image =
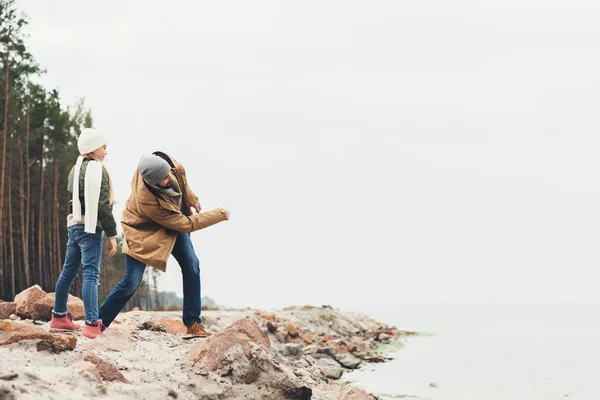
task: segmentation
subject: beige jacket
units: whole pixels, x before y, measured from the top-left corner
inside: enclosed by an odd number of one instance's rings
[[[168,155],[157,151],[155,154],[165,159],[171,165],[173,174],[177,177],[182,194],[182,205],[180,209],[172,202],[153,191],[143,180],[140,172],[136,169],[132,181],[132,193],[126,203],[121,222],[124,233],[123,253],[160,270],[165,272],[168,259],[175,244],[177,232],[193,232],[226,220],[226,210],[221,208],[191,215],[190,207],[198,203],[198,198],[188,186],[184,167]]]

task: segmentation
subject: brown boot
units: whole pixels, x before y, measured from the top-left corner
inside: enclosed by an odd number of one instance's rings
[[[211,333],[206,331],[205,330],[202,325],[198,322],[195,322],[188,326],[187,327],[187,334],[189,334],[200,337],[207,337],[211,335]]]

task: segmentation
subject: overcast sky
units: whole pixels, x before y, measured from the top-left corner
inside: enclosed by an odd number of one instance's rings
[[[118,218],[129,194],[131,178],[140,155],[159,149],[172,153],[185,167],[204,208],[229,207],[232,220],[191,235],[201,261],[203,293],[226,305],[264,307],[307,304],[351,307],[412,302],[471,303],[598,303],[600,220],[600,45],[600,5],[594,1],[322,1],[104,1],[100,2],[23,0],[20,4],[31,18],[29,47],[47,72],[42,83],[59,89],[66,105],[83,95],[93,110],[95,127],[109,137],[107,166],[112,173],[121,205],[114,210]],[[180,270],[172,259],[163,286],[182,294]]]

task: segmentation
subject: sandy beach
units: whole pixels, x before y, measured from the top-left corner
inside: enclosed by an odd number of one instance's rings
[[[13,317],[0,321],[0,399],[72,399],[85,398],[138,399],[192,398],[221,399],[372,399],[377,397],[344,383],[345,373],[370,363],[387,361],[386,353],[403,345],[403,337],[410,334],[358,313],[337,311],[327,306],[320,307],[304,306],[269,311],[252,309],[204,311],[202,316],[205,327],[214,335],[206,339],[187,336],[178,312],[156,312],[134,311],[121,314],[99,338],[90,340],[78,334],[54,334],[48,339],[49,323]],[[60,344],[53,344],[54,338],[62,338]]]

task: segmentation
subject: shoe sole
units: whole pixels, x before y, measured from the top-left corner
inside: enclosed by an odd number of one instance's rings
[[[191,335],[190,333],[190,336],[188,336],[182,337],[183,340],[198,339],[202,339],[207,338],[213,335],[200,336],[196,335]]]
[[[54,328],[50,328],[49,331],[51,333],[76,333],[81,332],[81,328],[77,329],[64,329]]]
[[[88,338],[88,339],[92,339],[92,340],[97,338],[97,337],[101,335],[93,336],[89,336],[81,334],[83,335],[81,336]]]

